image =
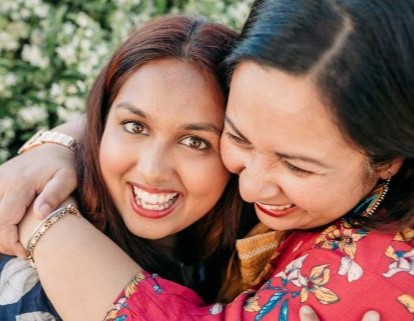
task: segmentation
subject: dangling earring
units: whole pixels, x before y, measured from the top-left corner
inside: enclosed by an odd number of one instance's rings
[[[392,178],[392,174],[390,170],[391,169],[388,169],[388,173],[389,175],[385,182],[382,183],[375,188],[369,195],[367,200],[370,201],[370,202],[365,210],[362,214],[361,216],[366,217],[373,215],[385,197],[389,189],[389,185]]]

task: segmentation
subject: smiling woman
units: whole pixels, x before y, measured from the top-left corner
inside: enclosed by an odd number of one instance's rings
[[[398,171],[401,165],[402,159],[395,160],[391,166],[375,171],[370,167],[369,161],[364,153],[350,144],[332,120],[331,113],[320,96],[319,92],[311,78],[292,76],[277,69],[267,69],[251,62],[242,62],[233,75],[231,92],[227,109],[226,124],[222,142],[222,157],[228,169],[239,175],[240,192],[244,200],[255,204],[257,215],[262,222],[276,230],[306,229],[325,225],[341,217],[352,209],[356,203],[371,191],[378,180],[386,180],[390,174]],[[246,84],[254,83],[250,91],[245,90]]]
[[[270,248],[270,262],[252,277],[256,282],[252,289],[243,292],[227,305],[221,304],[206,305],[190,290],[145,271],[111,246],[111,242],[92,232],[85,221],[73,217],[64,219],[46,234],[34,256],[41,262],[38,270],[48,275],[44,279],[54,301],[68,316],[68,320],[74,320],[81,314],[71,308],[77,299],[60,296],[58,284],[74,294],[93,287],[96,293],[117,292],[123,281],[115,283],[111,269],[118,268],[124,277],[135,275],[120,294],[105,320],[154,320],[179,319],[191,321],[277,320],[281,321],[296,320],[298,312],[304,304],[311,305],[324,320],[359,320],[369,308],[377,309],[385,320],[412,320],[414,312],[414,289],[411,284],[414,271],[414,76],[413,72],[414,38],[414,3],[410,0],[393,1],[373,0],[258,0],[242,32],[241,38],[227,61],[234,67],[221,146],[224,165],[239,177],[241,195],[248,202],[253,203],[260,221],[270,230],[257,232],[247,255],[246,266],[250,254]],[[88,270],[97,260],[106,267],[92,280],[67,268],[68,256]],[[68,233],[75,228],[88,249],[78,250],[75,240],[68,244],[59,233]],[[21,228],[23,241],[29,238],[34,222],[29,216]],[[88,306],[82,310],[97,320],[104,312],[104,308]],[[272,238],[282,230],[289,234],[273,248]],[[89,287],[69,281],[81,277]],[[111,264],[112,254],[125,266]],[[85,295],[84,300],[94,304],[94,295]],[[55,260],[64,271],[53,272]],[[111,253],[99,253],[102,248],[111,249]],[[64,255],[57,250],[65,245]],[[79,258],[87,250],[91,255]]]
[[[225,104],[228,89],[226,85],[226,70],[220,64],[233,45],[238,34],[224,26],[207,22],[203,19],[182,16],[158,18],[148,23],[131,35],[118,49],[98,77],[88,99],[86,129],[77,147],[79,181],[78,204],[86,218],[113,240],[141,265],[153,272],[192,288],[209,301],[216,298],[225,267],[234,246],[243,205],[237,192],[236,177],[228,172],[222,162],[219,150],[220,136],[223,128]],[[16,258],[4,257],[0,259],[1,281],[9,286],[0,289],[0,317],[2,321],[14,320],[17,315],[36,313],[43,318],[60,318],[46,298],[35,273],[26,262]],[[20,266],[19,271],[10,274],[10,266]],[[19,293],[12,292],[15,287],[22,288]],[[20,285],[13,286],[17,279]]]
[[[221,160],[219,150],[219,142],[223,124],[224,108],[224,97],[213,76],[203,71],[199,66],[171,59],[167,59],[147,63],[129,77],[117,95],[108,114],[99,153],[102,175],[110,194],[128,229],[135,234],[150,239],[159,239],[177,233],[200,219],[208,212],[221,196],[230,177]]]

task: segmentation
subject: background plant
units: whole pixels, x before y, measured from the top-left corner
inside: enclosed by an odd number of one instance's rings
[[[131,31],[144,22],[158,15],[183,13],[204,15],[214,21],[221,22],[239,30],[248,13],[252,0],[89,0],[0,0],[0,164],[15,154],[20,145],[40,128],[50,128],[75,116],[82,112],[86,94],[99,70],[115,48]]]

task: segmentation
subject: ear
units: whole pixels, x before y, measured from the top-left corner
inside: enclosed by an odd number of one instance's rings
[[[388,179],[390,174],[393,176],[397,174],[401,167],[404,161],[404,158],[401,157],[393,159],[390,163],[389,163],[380,167],[378,170],[378,174],[380,178],[385,180]]]

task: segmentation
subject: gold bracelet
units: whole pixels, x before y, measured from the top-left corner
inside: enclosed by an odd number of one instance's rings
[[[50,131],[40,130],[25,143],[18,151],[19,155],[35,147],[42,145],[46,143],[53,143],[61,145],[66,147],[73,151],[76,149],[77,141],[72,137],[68,135],[61,133]]]
[[[32,267],[36,268],[33,254],[35,247],[40,239],[49,228],[55,223],[62,218],[68,214],[75,215],[80,218],[82,216],[78,209],[77,209],[71,205],[66,206],[68,207],[60,208],[49,214],[47,218],[37,226],[32,235],[28,241],[26,249],[28,258]]]

